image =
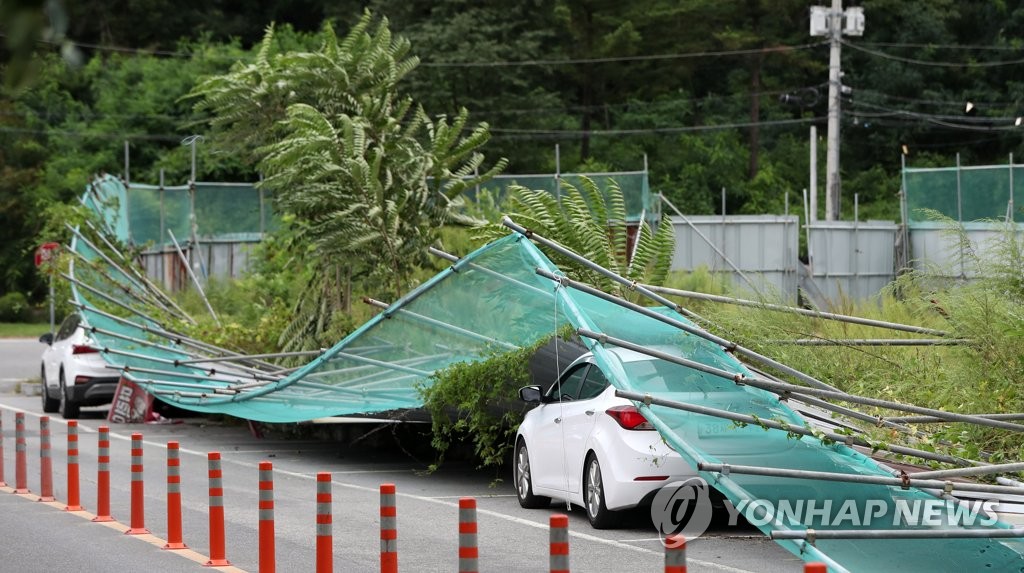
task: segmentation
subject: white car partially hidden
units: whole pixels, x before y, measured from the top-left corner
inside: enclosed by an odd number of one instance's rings
[[[520,505],[525,508],[547,508],[552,498],[583,506],[593,527],[602,529],[616,526],[619,520],[618,511],[649,504],[662,486],[695,476],[696,472],[675,452],[630,401],[616,397],[607,377],[594,362],[593,353],[586,353],[574,361],[544,394],[539,386],[526,386],[519,391],[521,400],[539,404],[527,413],[518,431],[514,453],[514,479]],[[624,364],[650,360],[653,371],[657,360],[647,355],[620,348],[611,350]]]
[[[80,314],[72,313],[63,322],[54,336],[49,333],[42,335],[39,340],[48,346],[42,353],[41,376],[43,382],[42,401],[43,411],[47,413],[59,412],[65,419],[78,419],[81,406],[95,406],[111,402],[119,380],[119,374],[106,366],[99,349],[81,324]]]

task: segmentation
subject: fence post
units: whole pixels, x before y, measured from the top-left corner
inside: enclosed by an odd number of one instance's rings
[[[144,489],[142,433],[132,433],[131,438],[131,520],[130,527],[125,533],[129,535],[148,534],[149,530],[144,527]]]
[[[16,463],[15,474],[16,480],[14,493],[21,494],[29,493],[27,485],[27,446],[25,436],[25,414],[18,411],[15,415],[16,443],[15,449],[16,455]]]
[[[475,498],[465,497],[459,499],[459,548],[458,552],[459,562],[459,573],[478,573],[479,568],[478,563],[478,543],[477,504]]]
[[[273,467],[271,462],[262,460],[259,464],[259,493],[258,512],[259,526],[258,535],[259,573],[275,573],[276,565],[275,544],[274,506],[273,483]]]
[[[316,573],[332,573],[333,569],[332,505],[332,495],[331,474],[327,472],[319,472],[316,477],[316,500],[317,504],[316,525]]]
[[[110,470],[109,466],[110,460],[109,450],[110,446],[109,435],[109,427],[101,425],[98,429],[98,454],[97,477],[97,513],[92,522],[103,522],[114,521],[110,513]]]
[[[569,547],[568,516],[564,514],[555,514],[550,516],[550,573],[569,573],[570,569],[569,562]]]
[[[79,469],[78,426],[76,420],[71,420],[67,422],[67,483],[68,499],[64,511],[83,511],[83,508],[80,504],[80,489]]]
[[[167,517],[168,539],[163,549],[167,550],[186,549],[187,545],[183,542],[182,521],[180,463],[179,451],[180,447],[178,441],[168,441],[167,446]]]
[[[209,521],[210,559],[204,564],[211,567],[228,566],[232,564],[226,559],[225,536],[225,520],[224,516],[221,459],[220,452],[208,452],[209,501]]]
[[[397,533],[396,488],[394,484],[380,484],[380,529],[381,551],[381,573],[398,573]]]
[[[669,535],[664,539],[665,557],[665,573],[687,573],[685,546],[686,542],[684,535]]]

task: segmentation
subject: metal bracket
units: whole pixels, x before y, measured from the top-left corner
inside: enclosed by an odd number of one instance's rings
[[[652,403],[652,397],[649,393],[645,393],[643,400],[644,405],[649,407]]]
[[[816,541],[816,531],[812,528],[808,528],[806,531],[806,542],[813,546]]]
[[[719,472],[722,476],[729,476],[730,474],[730,468],[729,464],[722,464],[722,466]]]

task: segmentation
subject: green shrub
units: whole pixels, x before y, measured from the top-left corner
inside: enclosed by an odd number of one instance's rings
[[[19,292],[11,292],[0,297],[0,322],[24,322],[28,320],[30,310],[30,306],[25,295]]]

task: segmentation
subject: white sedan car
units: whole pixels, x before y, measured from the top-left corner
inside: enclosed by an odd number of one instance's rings
[[[617,511],[649,504],[660,488],[673,482],[693,477],[696,473],[666,442],[630,401],[617,397],[605,374],[596,366],[592,353],[586,353],[572,363],[545,394],[538,385],[520,389],[521,400],[539,405],[526,414],[517,434],[514,458],[514,479],[520,505],[526,508],[547,507],[553,498],[583,506],[592,525],[599,529],[614,527],[618,521]],[[624,349],[613,349],[614,353],[625,363],[655,360],[649,356]]]
[[[81,316],[73,312],[62,323],[55,336],[47,332],[38,339],[47,346],[42,355],[41,376],[43,381],[42,404],[43,411],[49,413],[58,412],[66,419],[75,419],[79,417],[81,407],[100,405],[111,402],[119,380],[118,372],[108,369],[98,349],[81,325]]]

